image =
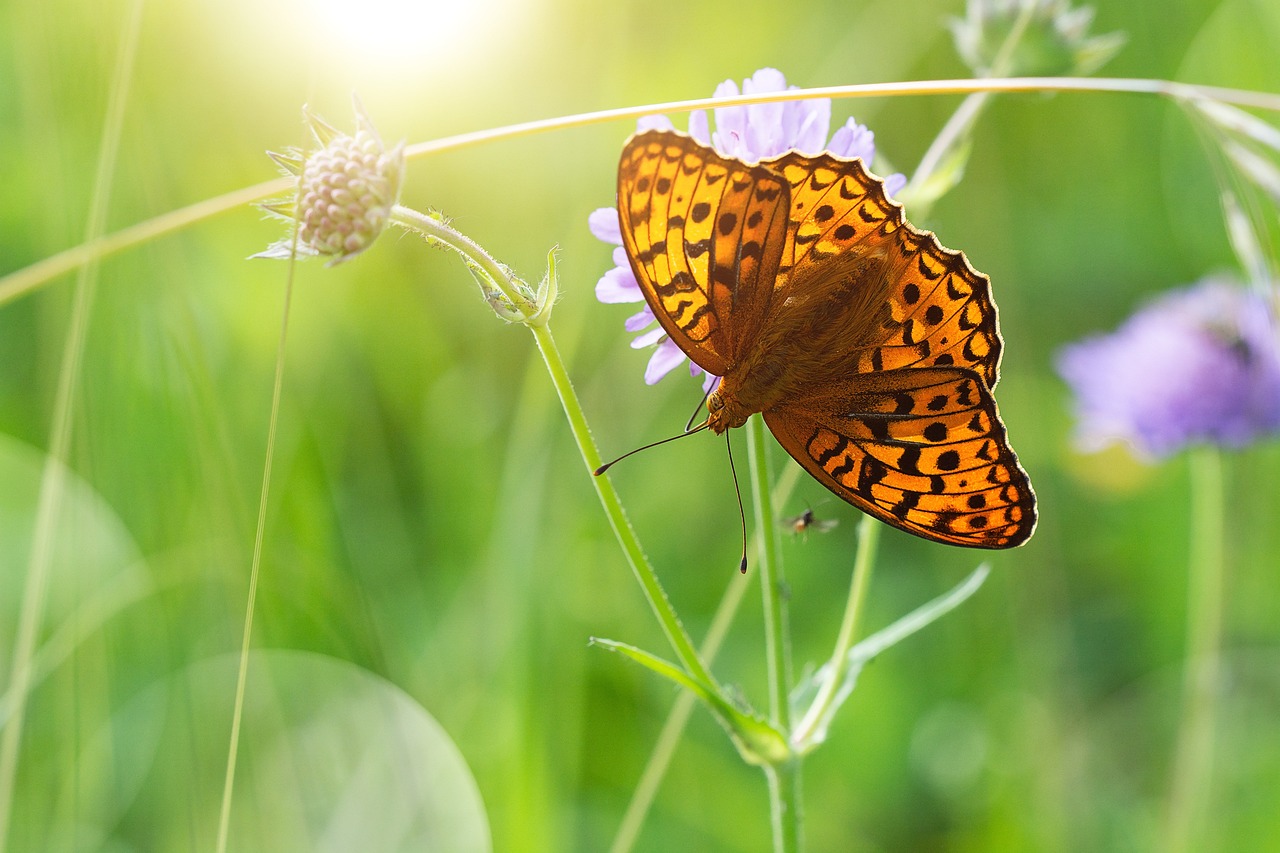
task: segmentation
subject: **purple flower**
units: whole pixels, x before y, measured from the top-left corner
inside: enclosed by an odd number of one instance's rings
[[[815,155],[825,150],[844,158],[860,157],[869,165],[875,154],[874,134],[851,118],[829,138],[831,103],[828,98],[719,108],[714,110],[716,130],[711,132],[705,110],[691,112],[687,132],[701,143],[712,146],[723,155],[752,163],[793,150]],[[616,208],[610,207],[594,210],[587,223],[594,236],[617,247],[612,255],[615,266],[601,277],[596,287],[597,299],[606,303],[641,302],[645,301],[624,251]],[[627,332],[643,332],[631,342],[634,349],[657,344],[645,373],[645,382],[652,385],[685,360],[685,355],[663,330],[646,304],[640,312],[625,320]],[[789,90],[782,72],[765,67],[743,82],[741,95]],[[637,130],[674,129],[673,123],[664,115],[640,118]],[[906,185],[906,177],[895,173],[884,180],[887,194],[894,195]],[[715,97],[740,95],[737,85],[729,79],[716,87]],[[709,389],[716,378],[709,375],[703,380],[704,389]],[[691,362],[690,371],[694,377],[704,372]]]
[[[1118,440],[1128,441],[1142,456],[1165,457],[1192,443],[1206,442],[1239,448],[1263,434],[1280,432],[1280,338],[1266,298],[1225,280],[1212,279],[1163,296],[1142,307],[1113,334],[1094,337],[1061,349],[1056,368],[1073,390],[1078,417],[1077,444],[1092,451]]]

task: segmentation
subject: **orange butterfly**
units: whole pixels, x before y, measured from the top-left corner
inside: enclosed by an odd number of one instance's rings
[[[987,277],[971,268],[963,254],[942,248],[932,233],[916,230],[859,160],[791,152],[750,165],[722,156],[688,136],[672,131],[646,131],[628,140],[619,165],[618,208],[623,244],[646,301],[666,332],[694,363],[723,380],[707,400],[709,428],[720,434],[758,412],[787,452],[827,489],[865,512],[902,530],[942,543],[979,548],[1009,548],[1030,537],[1036,520],[1034,492],[1006,437],[991,390],[996,385],[1001,344]]]

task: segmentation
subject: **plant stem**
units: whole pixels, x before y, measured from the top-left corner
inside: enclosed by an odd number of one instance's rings
[[[843,618],[834,649],[827,665],[830,675],[822,685],[810,707],[791,735],[791,744],[802,755],[822,720],[826,719],[831,705],[839,694],[848,672],[848,655],[854,644],[867,589],[872,572],[881,524],[869,515],[863,515],[859,523],[857,548],[849,593]]]
[[[1216,447],[1201,447],[1190,453],[1191,512],[1187,620],[1187,650],[1184,667],[1182,709],[1173,765],[1173,775],[1167,807],[1164,850],[1175,853],[1199,849],[1210,798],[1213,757],[1213,740],[1219,679],[1224,567],[1224,530],[1225,521],[1222,459]]]
[[[992,91],[980,91],[969,94],[948,120],[928,148],[911,179],[912,187],[923,187],[955,145],[965,138],[989,101]],[[1002,44],[989,70],[983,77],[1002,77],[1008,72],[1015,50],[1037,9],[1036,4],[1028,3],[1024,7]],[[932,199],[924,199],[913,207],[913,214],[918,220],[926,217],[933,203]]]
[[[763,595],[766,650],[768,663],[770,719],[780,731],[787,731],[790,725],[788,695],[790,687],[790,671],[788,629],[784,588],[776,525],[768,496],[769,480],[763,419],[754,415],[746,425],[748,441],[752,501],[759,545],[758,556],[759,572]]]
[[[548,325],[530,328],[566,414],[574,437],[606,514],[626,557],[675,653],[689,674],[714,689],[719,689],[698,655],[691,639],[680,621],[644,553],[607,475],[594,476],[593,472],[601,465],[601,459],[582,410]]]
[[[56,535],[68,474],[67,466],[74,410],[98,276],[97,260],[89,257],[79,269],[74,292],[72,311],[61,360],[47,453],[42,472],[30,552],[9,673],[9,714],[0,737],[0,853],[6,849],[17,786],[17,776],[27,704],[34,674],[33,662],[44,614],[56,544]],[[126,17],[108,99],[85,230],[85,243],[91,243],[103,235],[115,176],[115,170],[141,26],[144,0],[134,0]]]
[[[795,757],[788,762],[780,765],[763,765],[770,797],[773,832],[773,845],[775,853],[798,853],[801,849],[800,827],[802,822],[800,779],[800,757]]]
[[[393,209],[391,222],[418,232],[429,240],[439,242],[453,249],[470,262],[478,266],[501,292],[503,297],[512,308],[527,318],[537,312],[520,291],[513,280],[510,272],[475,241],[441,221],[404,205],[396,205]]]
[[[674,702],[634,791],[610,848],[610,853],[629,853],[634,847],[642,825],[672,758],[697,699],[690,691],[682,691]],[[712,664],[744,598],[749,586],[735,576],[730,581],[713,616],[710,627],[699,649],[700,656],[707,665]],[[775,484],[771,494],[771,505],[775,514],[781,512],[794,489],[803,470],[797,464],[788,467]]]
[[[255,532],[238,665],[232,717],[215,849],[216,853],[226,853],[229,836],[231,811],[246,690],[250,651],[265,536],[266,513],[268,508],[284,374],[286,346],[296,265],[296,261],[290,261],[284,291],[281,323],[278,337],[276,362]]]
[[[897,97],[982,92],[1105,92],[1156,95],[1178,100],[1208,99],[1256,109],[1280,112],[1280,96],[1264,92],[1187,84],[1157,79],[1135,78],[1044,78],[941,80],[867,84],[792,90],[785,92],[687,100],[576,114],[471,132],[407,146],[406,157],[415,158],[494,141],[669,112],[819,98]],[[190,226],[222,213],[288,190],[296,182],[292,178],[278,178],[201,201],[59,252],[0,277],[0,306],[22,296],[83,265]]]
[[[759,547],[758,563],[763,602],[771,722],[777,730],[785,733],[790,730],[790,710],[789,706],[790,672],[788,628],[780,552],[769,494],[769,479],[763,419],[758,413],[749,418],[747,428],[751,490]],[[800,828],[802,817],[800,794],[800,762],[797,757],[781,765],[764,767],[769,787],[775,853],[793,853],[800,849]]]

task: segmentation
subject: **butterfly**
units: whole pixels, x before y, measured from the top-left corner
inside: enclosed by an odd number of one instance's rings
[[[972,268],[963,254],[943,248],[932,233],[915,229],[860,160],[790,152],[752,164],[724,157],[689,136],[673,131],[653,130],[634,135],[625,145],[619,164],[617,198],[623,245],[646,301],[667,334],[694,363],[722,380],[707,400],[707,426],[719,435],[759,411],[776,439],[807,472],[844,501],[899,529],[944,544],[993,549],[1019,546],[1032,534],[1036,520],[1034,492],[1009,443],[993,395],[1002,345],[987,277]]]

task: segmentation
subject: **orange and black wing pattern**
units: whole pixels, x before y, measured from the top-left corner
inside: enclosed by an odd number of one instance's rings
[[[765,421],[779,442],[811,475],[838,496],[883,521],[911,533],[951,545],[997,549],[1018,546],[1032,534],[1036,520],[1035,499],[1028,479],[1008,442],[992,395],[980,377],[968,369],[946,368],[896,369],[848,383],[842,390],[783,404],[764,413]]]
[[[618,172],[618,210],[624,246],[646,301],[666,332],[694,362],[711,374],[723,375],[750,343],[758,323],[763,319],[777,279],[779,260],[786,241],[788,188],[777,171],[724,158],[691,137],[671,131],[649,131],[632,136],[624,148]]]

